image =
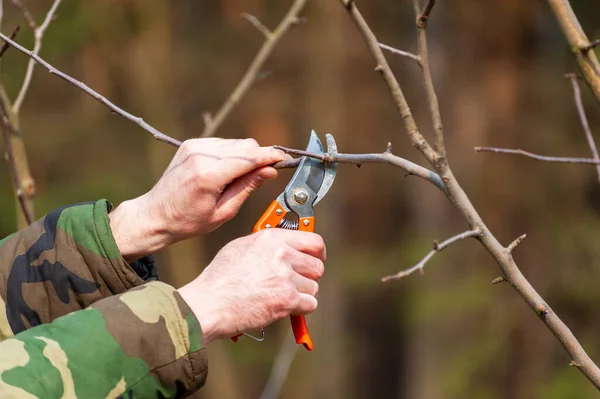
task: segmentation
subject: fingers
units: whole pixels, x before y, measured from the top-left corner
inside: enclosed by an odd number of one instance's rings
[[[295,273],[291,278],[292,283],[295,285],[299,293],[306,294],[310,295],[314,297],[318,297],[319,288],[319,284],[315,281],[311,279],[305,277],[299,274]]]
[[[325,270],[324,263],[320,259],[301,253],[296,253],[298,254],[297,258],[293,260],[292,265],[293,270],[300,275],[304,277],[312,280],[317,281],[322,278]],[[311,293],[312,292],[306,291],[301,292]]]
[[[296,305],[291,309],[291,313],[296,315],[301,314],[307,314],[312,312],[316,310],[318,305],[317,299],[313,296],[308,294],[300,293]]]
[[[316,233],[287,230],[280,229],[286,243],[291,247],[296,250],[312,256],[324,261],[326,260],[326,250],[324,242],[321,236]]]
[[[259,168],[235,180],[227,186],[217,202],[216,209],[216,218],[226,221],[235,216],[243,204],[254,190],[260,187],[264,181],[274,179],[277,175],[277,170],[269,166]]]

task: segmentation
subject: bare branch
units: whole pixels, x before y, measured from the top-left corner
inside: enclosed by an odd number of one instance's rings
[[[27,9],[22,4],[19,0],[17,0],[17,3],[21,3],[21,7],[24,13],[26,19],[34,31],[34,40],[35,38],[33,54],[37,56],[41,49],[44,35],[50,23],[53,19],[56,11],[62,0],[55,0],[47,14],[41,26],[35,28],[35,23],[29,13],[29,18],[27,17],[28,13]],[[29,88],[33,74],[35,63],[34,59],[32,57],[29,61],[23,83],[16,99],[13,104],[13,113],[18,114],[21,106]]]
[[[45,67],[50,73],[58,76],[85,92],[107,107],[113,112],[131,121],[150,133],[156,140],[161,141],[176,147],[180,146],[181,142],[173,138],[162,133],[147,123],[141,118],[133,115],[120,108],[104,97],[83,83],[60,71],[55,68],[32,51],[28,50],[4,35],[0,32],[0,37],[16,49],[30,57],[31,59]]]
[[[378,65],[376,69],[381,71],[404,121],[406,130],[414,146],[426,156],[442,179],[447,189],[445,193],[450,201],[463,215],[469,225],[482,232],[479,240],[495,260],[508,283],[513,287],[554,335],[572,359],[575,366],[593,383],[596,388],[600,389],[600,368],[593,362],[569,328],[548,305],[521,272],[510,253],[506,250],[489,230],[455,177],[447,162],[437,162],[437,155],[419,132],[409,107],[399,86],[377,44],[377,39],[357,8],[355,2],[348,0],[340,0],[358,27]],[[547,0],[558,9],[554,13],[571,12],[560,21],[568,37],[572,36],[575,40],[569,39],[573,48],[579,49],[589,44],[578,22],[573,20],[574,15],[567,0]],[[584,56],[579,50],[577,56],[584,74],[596,97],[600,102],[600,68],[593,52],[587,52]]]
[[[428,100],[433,127],[436,135],[436,145],[435,149],[439,157],[438,162],[446,163],[446,151],[444,141],[444,136],[443,127],[438,99],[434,87],[428,57],[428,48],[426,32],[427,22],[432,9],[435,4],[435,0],[429,0],[423,12],[419,13],[419,0],[414,0],[415,13],[417,14],[418,42],[420,60],[419,65],[421,68],[424,84]]]
[[[241,17],[245,19],[251,23],[254,26],[264,35],[267,40],[271,38],[273,34],[259,19],[252,15],[248,13],[243,13],[242,12]]]
[[[522,242],[527,236],[527,234],[523,234],[513,241],[507,248],[508,252],[511,253],[512,253],[515,248],[522,243]]]
[[[579,82],[579,78],[576,74],[572,73],[573,74],[567,74],[565,75],[570,81],[572,85],[574,95],[574,99],[580,119],[583,128],[594,159],[599,162],[596,166],[599,182],[600,182],[600,159],[596,145],[590,129],[586,114],[583,105],[581,96],[581,92]]]
[[[540,161],[549,162],[560,163],[583,164],[597,165],[600,164],[600,160],[589,158],[556,157],[540,155],[536,154],[520,149],[497,148],[495,147],[474,147],[475,152],[488,152],[510,154],[516,155],[520,155]]]
[[[35,32],[36,28],[37,30],[37,25],[33,17],[27,8],[23,3],[21,0],[12,0],[13,5],[20,9],[23,14],[24,18],[31,29]]]
[[[376,63],[376,70],[380,72],[391,93],[393,100],[400,115],[403,120],[409,138],[413,146],[422,153],[429,162],[433,165],[437,160],[438,156],[430,145],[418,129],[410,108],[400,86],[393,73],[380,47],[376,37],[353,1],[347,0],[339,0],[347,11],[365,40],[368,47]]]
[[[587,37],[572,8],[568,0],[547,0],[562,29],[564,35],[568,41],[569,45],[572,50],[581,69],[584,77],[596,99],[600,104],[600,65],[594,51],[588,51],[593,45]]]
[[[412,53],[408,52],[386,45],[382,43],[378,43],[378,46],[383,49],[388,51],[394,54],[406,57],[412,59],[420,64],[420,60],[421,61],[419,56]]]
[[[3,107],[0,101],[0,124],[4,133],[9,167],[18,201],[27,224],[30,225],[33,221],[33,215],[27,205],[23,190],[23,185],[18,172],[13,149],[11,136],[15,134],[6,112]]]
[[[396,280],[401,279],[410,275],[417,271],[419,271],[422,275],[424,272],[424,267],[429,260],[437,253],[440,252],[451,244],[469,237],[473,237],[481,235],[481,231],[477,230],[469,230],[454,236],[439,244],[436,242],[434,242],[434,246],[432,250],[418,263],[414,266],[408,269],[399,272],[395,274],[389,275],[381,278],[381,282],[386,282],[392,280]]]
[[[288,12],[273,32],[270,32],[258,53],[256,55],[246,72],[236,87],[215,115],[209,119],[204,119],[211,122],[205,125],[201,137],[208,137],[213,136],[220,127],[224,121],[249,90],[256,80],[256,76],[260,73],[264,64],[271,54],[282,36],[284,36],[291,26],[296,24],[301,20],[298,16],[303,10],[307,0],[295,0]],[[261,26],[263,25],[257,20]]]
[[[291,329],[286,336],[282,345],[277,355],[268,380],[259,399],[276,399],[280,397],[280,393],[284,383],[286,381],[290,367],[298,351],[299,346],[295,342]]]
[[[589,45],[585,46],[581,49],[582,51],[587,52],[591,50],[597,46],[600,45],[600,39],[596,39],[598,40],[591,41]]]
[[[426,5],[422,12],[418,15],[417,20],[417,24],[418,28],[425,28],[432,10],[435,4],[435,0],[428,0]],[[418,3],[416,3],[417,5],[418,7]]]
[[[1,48],[0,49],[0,58],[3,56],[6,51],[10,46],[8,43],[4,42]],[[9,37],[14,40],[20,29],[19,25],[17,25],[13,30],[10,36]]]
[[[274,148],[279,149],[287,153],[302,156],[306,156],[317,159],[327,163],[349,163],[359,166],[366,163],[387,163],[405,170],[407,176],[412,175],[419,177],[431,183],[443,192],[446,192],[446,187],[439,175],[432,171],[410,161],[392,154],[391,151],[391,146],[382,153],[358,154],[330,153],[312,153],[300,150],[279,146],[274,146]],[[274,168],[293,167],[294,164],[288,161],[274,164]],[[297,160],[295,164],[297,167]]]

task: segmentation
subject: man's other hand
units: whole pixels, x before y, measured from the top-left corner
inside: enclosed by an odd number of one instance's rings
[[[229,338],[245,331],[255,330],[266,326],[275,321],[291,314],[305,314],[313,311],[317,308],[318,282],[324,272],[325,246],[321,237],[314,233],[276,229],[267,229],[233,241],[226,245],[198,278],[178,290],[198,319],[202,328],[204,344],[218,339]]]

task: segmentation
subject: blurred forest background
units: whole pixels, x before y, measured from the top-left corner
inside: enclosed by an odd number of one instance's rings
[[[508,285],[490,285],[500,272],[491,257],[473,239],[458,243],[433,258],[423,275],[381,284],[380,277],[414,265],[431,249],[433,239],[441,240],[469,228],[443,195],[427,183],[388,165],[339,166],[337,180],[327,198],[316,207],[317,228],[328,244],[327,272],[321,283],[320,308],[308,318],[316,347],[314,352],[298,351],[282,393],[282,398],[598,398],[594,387],[573,367],[559,343]],[[524,232],[529,236],[514,255],[527,278],[569,326],[595,361],[600,362],[600,187],[595,167],[541,163],[521,157],[473,152],[474,145],[520,148],[548,155],[589,157],[590,152],[574,106],[571,85],[562,74],[579,70],[546,1],[494,0],[439,1],[431,16],[428,31],[432,71],[440,101],[450,165],[492,232],[506,245]],[[197,136],[203,128],[203,111],[215,112],[236,85],[265,38],[239,14],[247,11],[273,29],[289,8],[291,1],[249,0],[180,0],[176,1],[108,0],[100,1],[63,1],[45,36],[41,57],[166,133],[181,140]],[[356,28],[338,1],[310,1],[303,15],[308,19],[284,36],[266,65],[264,74],[218,132],[221,137],[253,137],[262,143],[304,148],[310,129],[334,135],[342,153],[382,152],[389,140],[398,155],[423,164],[424,160],[409,144],[400,118]],[[115,204],[148,191],[176,151],[107,109],[88,96],[38,66],[20,116],[37,193],[35,200],[38,217],[64,204],[106,198]],[[244,339],[237,345],[224,341],[210,346],[210,378],[198,398],[258,398],[289,327],[287,319],[268,328],[263,344]],[[179,244],[157,255],[163,280],[179,287],[195,277],[225,243],[250,231],[256,219],[283,188],[292,172],[288,170],[259,190],[233,220],[214,233]],[[417,51],[412,2],[364,1],[357,3],[381,42],[404,50]],[[424,133],[431,137],[428,109],[417,64],[410,60],[386,53]],[[0,162],[0,238],[16,230],[15,206],[7,163]],[[19,89],[28,58],[11,48],[2,58],[2,78],[12,99]],[[595,0],[571,2],[590,39],[600,38],[600,8]],[[5,1],[4,33],[21,24],[17,41],[32,49],[33,37],[20,12]],[[593,131],[600,140],[600,107],[583,85],[584,102]],[[24,2],[40,22],[52,1],[28,0]]]

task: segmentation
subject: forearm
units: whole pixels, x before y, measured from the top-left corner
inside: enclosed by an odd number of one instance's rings
[[[60,318],[51,323],[33,328],[0,343],[0,397],[21,397],[25,390],[38,398],[55,397],[113,398],[120,397],[178,397],[195,391],[203,385],[207,375],[207,357],[202,345],[200,325],[188,306],[173,288],[163,283],[154,282],[97,302],[89,308]]]
[[[50,213],[27,228],[0,241],[0,299],[4,302],[0,308],[6,309],[6,313],[0,312],[0,339],[22,331],[30,327],[49,322],[65,314],[84,308],[105,297],[123,292],[144,283],[123,258],[112,235],[107,212],[108,203],[103,199],[94,203],[80,204],[60,209]]]

